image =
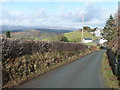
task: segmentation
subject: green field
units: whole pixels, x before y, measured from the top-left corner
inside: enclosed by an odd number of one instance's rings
[[[67,37],[68,41],[71,42],[81,42],[82,41],[81,37],[82,39],[82,32],[80,31],[73,31],[75,32],[64,33],[63,36]],[[46,41],[59,41],[59,40],[62,36],[62,34],[57,35],[59,34],[50,34],[49,36],[49,34],[46,36],[43,35],[43,39],[40,40]],[[99,38],[100,37],[96,37],[92,36],[90,32],[84,31],[84,38],[92,38],[94,40]],[[35,40],[39,40],[41,39],[38,37],[30,37],[30,39]],[[85,44],[87,45],[96,46],[92,43],[87,43],[89,44]]]
[[[63,35],[68,38],[69,41],[76,41],[74,40],[78,41],[81,41],[82,36],[82,32],[80,31],[76,31],[72,32],[66,33]],[[94,40],[100,38],[98,37],[92,37],[90,32],[86,32],[85,30],[84,34],[84,38],[92,38]]]
[[[83,43],[84,45],[95,46],[97,45],[93,43]]]

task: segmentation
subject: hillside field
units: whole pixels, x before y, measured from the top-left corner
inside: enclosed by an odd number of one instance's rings
[[[66,33],[63,35],[68,38],[69,41],[74,42],[75,40],[80,41],[81,41],[82,36],[82,32],[80,31],[76,31],[72,32]],[[95,36],[92,37],[90,32],[85,31],[84,34],[84,38],[93,38],[93,40],[100,38],[98,37],[93,37]]]

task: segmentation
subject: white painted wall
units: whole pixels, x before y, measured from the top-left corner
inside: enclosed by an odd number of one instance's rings
[[[86,40],[84,38],[82,42],[85,43],[90,43],[94,41],[90,40]]]
[[[102,44],[108,41],[104,39],[100,39],[99,43]]]
[[[102,30],[98,29],[94,32],[96,37],[101,37],[101,31]]]

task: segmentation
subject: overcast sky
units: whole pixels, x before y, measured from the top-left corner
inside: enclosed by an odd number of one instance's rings
[[[59,0],[54,1],[46,0],[43,2],[38,2],[38,0],[34,0],[34,2],[31,0],[30,1],[32,2],[19,2],[16,0],[14,2],[9,0],[1,0],[5,2],[1,2],[2,6],[0,7],[0,11],[2,11],[2,17],[0,17],[0,25],[6,25],[25,26],[41,26],[39,27],[48,26],[58,27],[73,28],[81,28],[82,26],[82,15],[84,15],[85,19],[85,23],[83,24],[93,27],[103,27],[106,21],[110,14],[114,15],[117,11],[118,4],[118,0],[111,0],[107,2],[103,2],[103,0],[96,1],[92,0],[91,3],[90,0],[89,1],[89,2],[84,0],[79,1],[77,0],[66,0],[68,1],[63,0],[59,1]]]

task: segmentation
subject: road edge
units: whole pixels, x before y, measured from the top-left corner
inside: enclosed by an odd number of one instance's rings
[[[35,75],[32,77],[23,82],[19,83],[17,86],[13,86],[12,88],[16,88],[23,84],[24,83],[25,83],[40,76],[51,71],[61,67],[65,65],[73,62],[86,56],[92,53],[98,52],[99,50],[98,51],[90,52],[82,55],[74,59],[72,59],[66,62],[66,61],[58,64],[50,67],[45,70],[45,71],[40,73],[37,75]]]
[[[114,75],[113,74],[108,62],[107,54],[105,53],[104,53],[102,61],[101,70],[101,72],[103,79],[105,87],[106,88],[113,88],[113,90],[116,89],[120,89],[120,87],[117,85],[118,81],[116,76]]]

